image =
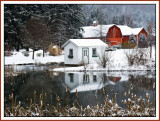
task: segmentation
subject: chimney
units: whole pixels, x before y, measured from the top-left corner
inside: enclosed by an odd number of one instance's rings
[[[93,24],[91,24],[95,27],[98,26],[98,21],[97,20],[93,21]]]

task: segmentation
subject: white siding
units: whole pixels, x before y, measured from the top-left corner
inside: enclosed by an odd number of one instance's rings
[[[85,47],[77,46],[74,44],[70,42],[70,43],[67,44],[64,49],[65,54],[64,58],[64,62],[65,64],[78,65],[83,61],[82,53],[82,49],[84,48],[88,48],[89,52],[89,63],[96,63],[98,60],[98,54],[100,54],[100,51],[101,47],[104,47],[102,46],[91,46]],[[95,48],[96,48],[97,52],[97,57],[92,57],[92,49]],[[73,58],[68,58],[69,53],[69,49],[73,49]]]
[[[96,63],[98,60],[98,56],[100,53],[101,47],[103,46],[95,46],[91,47],[88,47],[89,49],[89,63]],[[81,62],[82,60],[82,49],[87,47],[80,47],[78,49],[78,61]],[[95,48],[96,48],[97,52],[97,57],[92,57],[92,49]]]
[[[78,62],[81,63],[82,61],[82,47],[78,47]]]
[[[66,86],[70,88],[70,90],[71,90],[75,88],[79,85],[80,81],[80,75],[77,73],[73,73],[72,72],[73,76],[73,82],[71,82],[70,75],[71,73],[66,73],[65,74],[65,82]]]
[[[64,59],[64,63],[67,64],[78,64],[78,47],[75,45],[71,43],[69,43],[65,46],[64,51],[65,52]],[[69,53],[69,49],[73,49],[73,58],[68,58]]]

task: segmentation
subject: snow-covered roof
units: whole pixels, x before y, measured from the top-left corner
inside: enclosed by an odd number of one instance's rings
[[[120,25],[110,24],[108,25],[104,25],[92,26],[88,26],[82,27],[83,29],[83,31],[81,31],[82,35],[84,38],[99,37],[102,35],[102,36],[106,36],[110,27],[114,26],[114,25],[118,27],[118,29],[119,27],[121,31],[123,36],[128,35],[133,35],[131,34],[136,35],[144,28],[133,28],[129,27],[126,25]]]
[[[104,25],[92,26],[88,26],[82,27],[83,29],[83,31],[81,31],[82,35],[84,38],[95,37],[100,37],[101,35],[101,29],[102,31],[102,36],[106,36],[107,33],[110,27],[111,27],[115,24],[111,24],[109,25]]]
[[[93,24],[97,23],[97,21],[93,21]]]
[[[131,34],[135,35],[139,34],[139,32],[144,28],[133,28],[129,27],[126,25],[116,25],[119,29],[120,27],[121,32],[123,36],[128,35],[133,35]]]
[[[69,42],[71,42],[78,46],[84,46],[82,47],[86,46],[84,47],[93,46],[106,46],[108,45],[99,39],[70,39],[61,47],[65,47]]]

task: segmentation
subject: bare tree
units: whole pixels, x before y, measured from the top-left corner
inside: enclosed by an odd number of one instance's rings
[[[148,51],[146,49],[142,48],[133,48],[135,49],[130,49],[130,51],[125,51],[124,49],[124,54],[126,55],[128,62],[129,66],[136,65],[134,64],[139,65],[144,65],[147,61]]]
[[[136,53],[135,49],[130,49],[132,50],[126,51],[124,49],[124,53],[128,61],[129,66],[130,66],[134,65],[135,61],[136,57],[135,59],[137,53]]]
[[[134,18],[130,15],[126,15],[125,18],[125,24],[129,26],[129,27],[133,27],[133,22],[134,24],[133,19]]]
[[[152,47],[154,39],[152,35],[153,31],[153,23],[151,22],[149,22],[147,27],[148,35],[148,39],[147,37],[150,47],[150,59],[152,56]]]
[[[135,50],[137,50],[136,58],[135,56],[136,60],[135,58],[135,63],[138,65],[145,65],[145,63],[146,63],[148,59],[147,60],[148,54],[148,53],[147,49],[143,48],[139,48]]]
[[[104,68],[106,68],[107,64],[110,60],[112,57],[112,55],[110,51],[105,52],[107,51],[105,51],[106,48],[105,47],[101,47],[100,50],[99,55],[98,53],[98,58],[99,58],[97,62],[98,64]]]
[[[84,67],[84,71],[86,72],[86,70],[89,64],[89,61],[87,56],[84,56],[84,57],[80,63],[79,64],[79,65]]]
[[[27,21],[26,25],[22,27],[21,33],[23,40],[24,45],[34,50],[33,51],[32,59],[34,59],[34,53],[35,49],[40,48],[44,49],[43,50],[43,58],[44,56],[44,51],[47,47],[48,48],[50,41],[50,37],[49,30],[47,26],[42,20],[42,18],[38,17],[34,17],[36,16],[32,17]]]

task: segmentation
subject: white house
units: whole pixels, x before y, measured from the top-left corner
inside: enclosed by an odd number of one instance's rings
[[[70,39],[62,46],[64,49],[64,54],[65,52],[64,59],[64,63],[67,65],[78,65],[82,63],[82,62],[87,63],[93,63],[98,60],[98,56],[100,53],[103,47],[104,48],[108,47],[108,45],[100,40],[101,39]]]

